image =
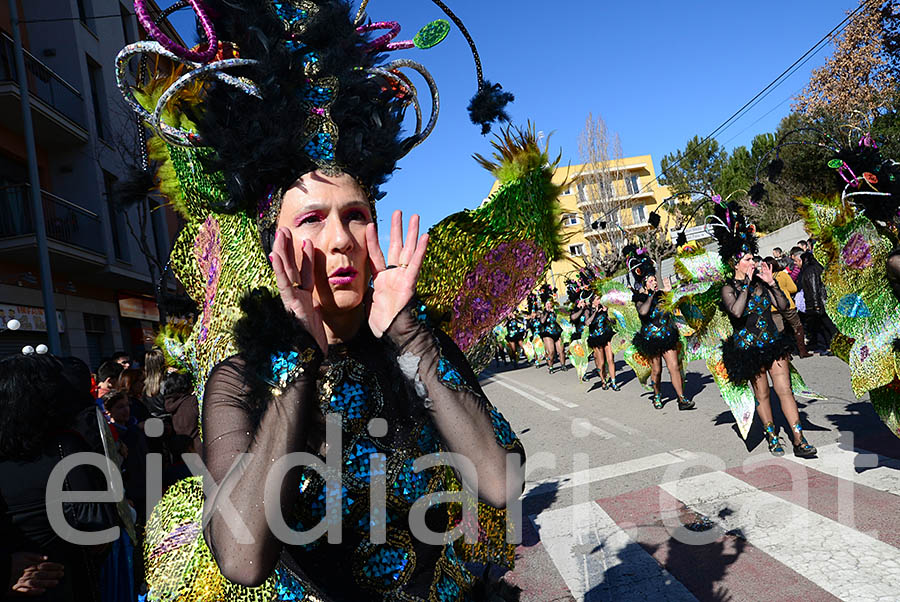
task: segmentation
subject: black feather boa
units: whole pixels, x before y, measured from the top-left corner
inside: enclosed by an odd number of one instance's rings
[[[614,334],[612,330],[609,330],[599,335],[593,336],[589,336],[587,339],[587,343],[589,347],[594,348],[600,348],[608,344],[611,340]]]
[[[255,424],[259,421],[271,395],[271,387],[267,380],[271,376],[272,354],[277,352],[302,351],[311,347],[316,353],[310,367],[316,370],[323,360],[323,355],[315,340],[307,331],[299,320],[285,309],[279,295],[265,288],[258,288],[247,292],[239,303],[243,316],[232,326],[237,349],[246,366],[247,382],[250,387],[250,393],[247,400],[248,409]]]
[[[722,359],[730,381],[734,384],[740,385],[757,376],[760,372],[769,368],[775,360],[790,358],[790,345],[786,337],[782,335],[776,338],[775,342],[763,348],[751,347],[745,349],[736,346],[733,335],[723,342],[722,351]]]

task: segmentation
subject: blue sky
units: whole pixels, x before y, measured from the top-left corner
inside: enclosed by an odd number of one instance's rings
[[[542,132],[552,133],[551,148],[562,150],[563,163],[579,163],[578,138],[588,113],[602,116],[611,130],[619,134],[625,156],[651,153],[657,166],[662,155],[681,148],[695,133],[704,137],[790,65],[857,6],[857,0],[758,0],[751,2],[701,0],[626,2],[575,0],[551,3],[534,0],[447,0],[474,37],[484,64],[485,76],[517,95],[509,113],[515,123],[524,125],[530,118]],[[394,209],[419,213],[426,228],[455,211],[476,207],[489,191],[493,178],[470,158],[474,152],[490,153],[489,139],[468,121],[466,106],[475,89],[475,67],[462,34],[455,30],[435,49],[394,52],[423,63],[435,77],[441,93],[441,114],[434,134],[400,163],[401,168],[386,186],[387,196],[379,202],[379,221],[385,225]],[[829,44],[750,112],[716,138],[728,149],[749,142],[755,134],[774,130],[780,119],[790,112],[791,97],[807,83],[810,73],[832,51]],[[428,0],[371,0],[367,12],[373,20],[398,20],[404,28],[398,39],[409,39],[425,24],[444,15]],[[175,25],[187,33],[190,12],[180,11]]]

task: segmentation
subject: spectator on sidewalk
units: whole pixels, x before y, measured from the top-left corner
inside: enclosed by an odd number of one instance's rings
[[[97,384],[95,395],[97,400],[115,389],[119,377],[123,371],[122,366],[116,362],[109,360],[102,363],[98,369],[96,378]]]
[[[807,358],[811,356],[806,347],[805,342],[805,334],[794,299],[794,295],[798,292],[798,288],[793,280],[781,266],[781,264],[772,257],[768,257],[765,261],[772,270],[775,279],[778,285],[785,294],[789,302],[789,309],[779,312],[784,324],[790,327],[791,333],[796,343],[798,354],[800,358]],[[777,311],[773,305],[773,312]]]
[[[825,306],[827,295],[821,276],[823,269],[811,252],[806,252],[801,257],[801,272],[799,286],[803,290],[806,307],[806,327],[809,334],[809,346],[814,349],[818,348],[827,353],[832,339],[836,333],[836,328],[825,312]],[[823,346],[818,347],[820,339]]]
[[[775,247],[772,253],[772,257],[777,260],[780,260],[783,256],[783,250],[779,247]]]
[[[791,264],[786,270],[794,282],[798,283],[799,281],[802,263],[802,258],[803,250],[798,246],[796,246],[791,249],[790,254]]]

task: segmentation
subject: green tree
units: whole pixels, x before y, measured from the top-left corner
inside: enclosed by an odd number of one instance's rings
[[[660,162],[661,171],[659,179],[660,183],[670,187],[673,194],[690,190],[709,192],[721,177],[723,169],[727,163],[728,155],[715,139],[703,141],[699,136],[694,136],[686,145],[684,149],[665,155]]]

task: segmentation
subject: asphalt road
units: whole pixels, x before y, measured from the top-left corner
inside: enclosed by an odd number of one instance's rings
[[[621,392],[601,390],[596,379],[579,383],[574,370],[547,373],[546,368],[491,366],[482,376],[483,389],[520,435],[529,459],[523,508],[523,543],[518,549],[517,568],[505,578],[523,590],[522,600],[748,600],[768,598],[761,587],[781,584],[778,596],[801,600],[838,599],[867,600],[900,600],[900,535],[895,522],[900,513],[900,443],[880,421],[866,398],[858,401],[850,389],[848,367],[836,357],[817,356],[793,362],[810,388],[828,397],[824,400],[797,400],[808,440],[822,451],[818,460],[803,461],[792,458],[789,444],[785,458],[775,459],[769,454],[758,419],[744,441],[703,362],[690,363],[686,372],[686,393],[697,402],[695,410],[679,411],[667,374],[663,373],[665,408],[657,410],[623,361],[617,361]],[[783,433],[789,426],[775,403],[775,423]],[[831,557],[821,551],[842,541],[851,552],[836,549]],[[877,576],[858,568],[868,562],[878,563]],[[857,548],[868,550],[869,557],[855,556]],[[849,566],[856,572],[842,576]]]

